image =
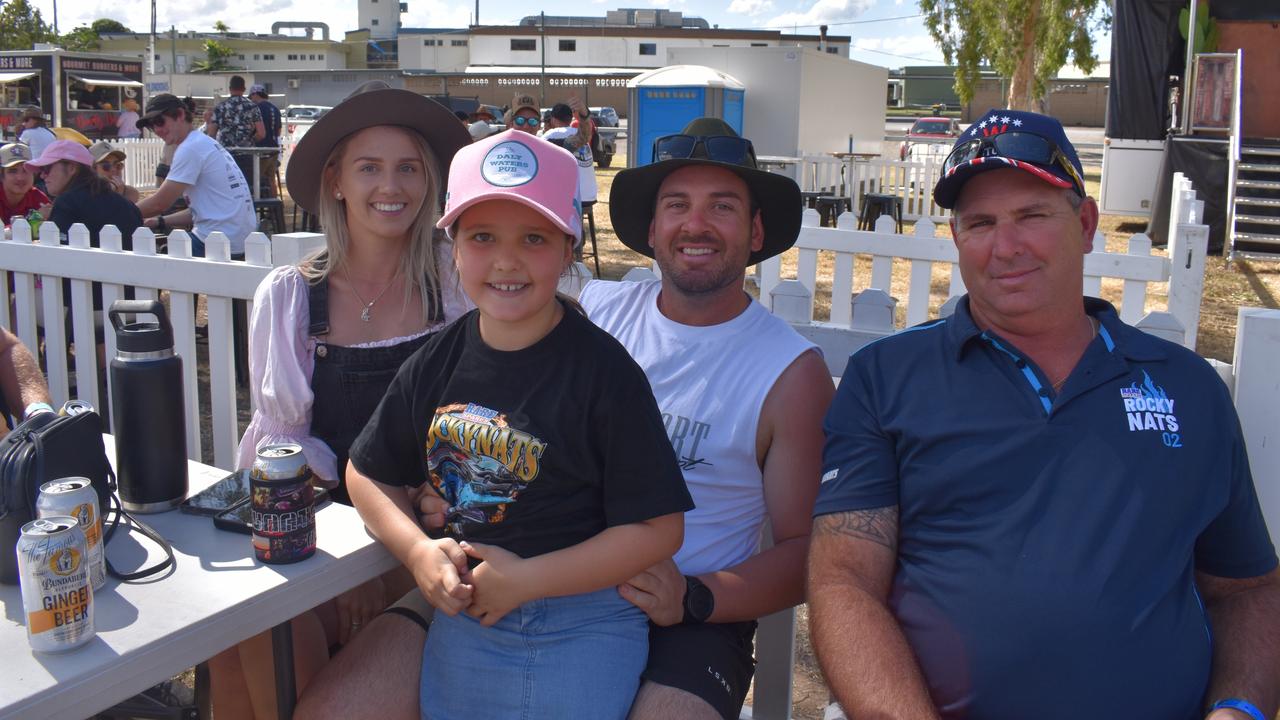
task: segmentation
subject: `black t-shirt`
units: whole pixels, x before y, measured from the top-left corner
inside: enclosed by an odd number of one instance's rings
[[[545,338],[523,350],[503,353],[486,346],[480,337],[477,311],[473,311],[432,337],[399,371],[375,413],[350,449],[351,462],[365,475],[388,485],[417,486],[427,479],[451,504],[446,526],[449,536],[497,545],[526,558],[573,546],[610,527],[689,510],[693,506],[645,375],[616,340],[568,307],[562,320]]]

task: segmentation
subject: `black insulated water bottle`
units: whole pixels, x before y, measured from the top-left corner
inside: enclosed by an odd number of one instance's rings
[[[127,511],[140,513],[162,512],[173,508],[185,499],[188,489],[182,359],[175,354],[172,329],[164,305],[157,301],[117,300],[110,307],[109,317],[116,334],[117,354],[110,364],[112,427],[115,437],[116,465],[121,503]],[[124,315],[154,316],[156,322],[125,322]]]

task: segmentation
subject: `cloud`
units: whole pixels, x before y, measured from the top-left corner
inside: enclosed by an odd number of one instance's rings
[[[727,9],[731,13],[743,14],[751,16],[757,16],[773,10],[773,4],[771,0],[733,0]]]
[[[808,10],[800,12],[791,12],[776,16],[768,22],[769,27],[802,26],[813,26],[851,20],[875,6],[875,0],[817,0]]]
[[[855,38],[852,44],[854,51],[862,50],[888,54],[905,59],[913,57],[934,61],[942,62],[941,54],[933,40],[928,34],[916,34],[881,37]]]

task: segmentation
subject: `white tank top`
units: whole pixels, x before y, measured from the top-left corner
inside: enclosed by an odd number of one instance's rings
[[[657,308],[660,280],[641,282],[592,281],[583,289],[579,300],[595,323],[618,339],[646,373],[696,507],[685,515],[685,541],[674,560],[684,574],[701,574],[737,565],[757,553],[761,528],[766,517],[761,470],[756,457],[757,429],[763,402],[781,373],[803,352],[815,346],[754,300],[739,316],[722,324],[704,327],[685,326],[667,319]]]

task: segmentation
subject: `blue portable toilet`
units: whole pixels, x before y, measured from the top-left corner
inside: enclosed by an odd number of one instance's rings
[[[665,135],[680,133],[689,122],[700,117],[722,117],[737,133],[742,133],[745,86],[735,78],[719,70],[699,65],[675,65],[655,69],[638,75],[628,83],[629,105],[628,128],[628,167],[635,167],[652,162],[652,148],[654,140]]]

